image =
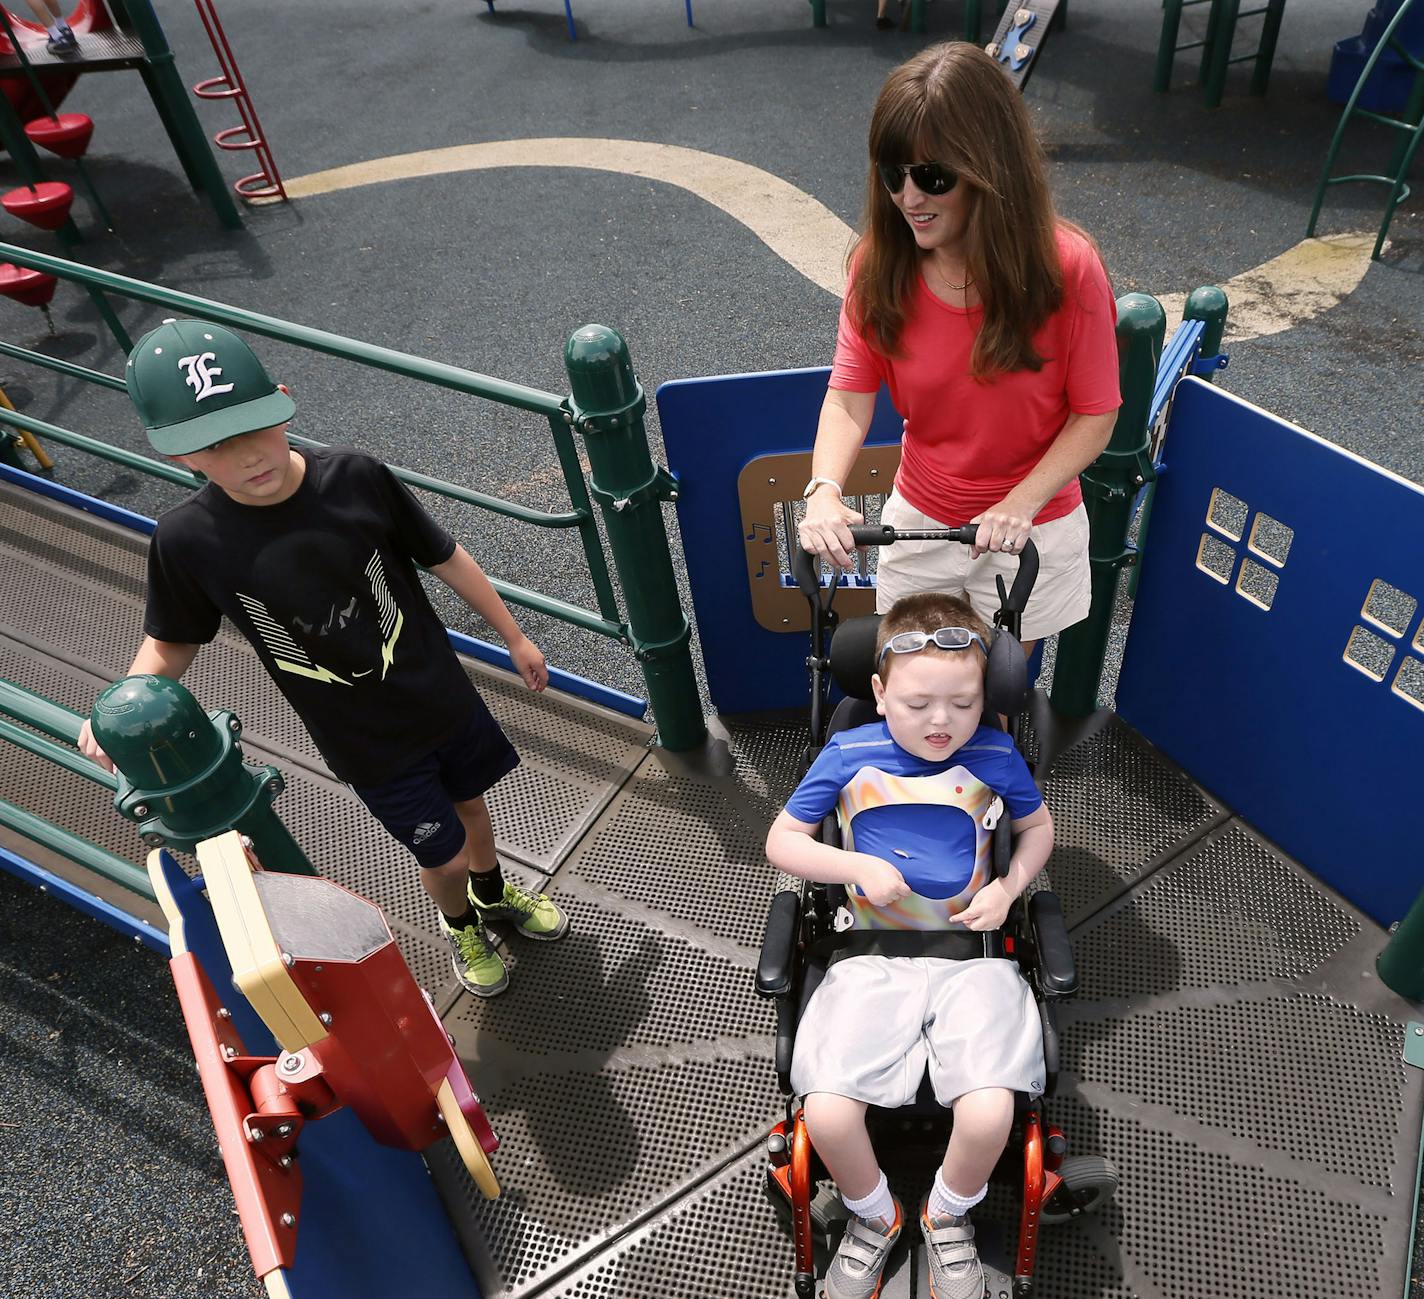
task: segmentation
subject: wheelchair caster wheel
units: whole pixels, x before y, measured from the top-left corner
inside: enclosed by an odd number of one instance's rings
[[[1095,1156],[1079,1156],[1064,1159],[1058,1171],[1063,1180],[1051,1198],[1041,1206],[1040,1221],[1045,1224],[1066,1222],[1097,1210],[1110,1200],[1117,1189],[1119,1178],[1116,1168],[1106,1159]]]

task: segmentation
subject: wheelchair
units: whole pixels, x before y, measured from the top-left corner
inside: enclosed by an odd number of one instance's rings
[[[879,931],[838,930],[836,915],[844,901],[844,887],[809,882],[776,893],[770,909],[755,978],[756,993],[776,1005],[775,1068],[787,1111],[768,1136],[768,1193],[789,1210],[795,1253],[795,1294],[801,1299],[815,1295],[817,1253],[829,1255],[835,1219],[846,1215],[839,1199],[825,1185],[828,1175],[815,1154],[790,1077],[798,1021],[835,955],[871,951],[905,955],[984,956],[1015,960],[1033,992],[1041,1020],[1046,1071],[1043,1095],[1017,1094],[1012,1132],[991,1182],[1011,1181],[1021,1196],[1012,1280],[1014,1299],[1032,1296],[1040,1225],[1069,1220],[1102,1206],[1116,1190],[1117,1170],[1097,1157],[1066,1158],[1067,1136],[1044,1117],[1044,1097],[1054,1094],[1059,1054],[1054,1002],[1076,992],[1079,981],[1060,901],[1046,888],[1016,899],[1002,929],[985,934],[967,931],[921,934]],[[823,597],[815,562],[797,547],[793,575],[812,606],[811,651],[808,661],[811,691],[811,743],[804,756],[807,767],[830,735],[877,720],[870,682],[874,670],[878,616],[848,620],[837,629],[834,579]],[[1028,693],[1027,668],[1018,637],[1021,616],[1037,573],[1037,552],[1028,542],[1011,590],[999,579],[1000,606],[989,656],[983,724],[999,729],[1002,715],[1013,733]],[[937,1164],[953,1115],[938,1105],[925,1077],[913,1104],[895,1112],[871,1110],[868,1117],[883,1164],[889,1170],[896,1136],[911,1135],[922,1151],[935,1143]],[[941,540],[972,544],[977,528],[897,531],[887,526],[852,527],[857,545],[887,545],[899,540]],[[991,832],[994,870],[1000,877],[1008,871],[1012,846],[1008,817],[1001,817]],[[821,841],[840,846],[840,826],[829,816],[820,828]],[[844,694],[822,731],[832,680]],[[1046,773],[1034,772],[1041,788]]]

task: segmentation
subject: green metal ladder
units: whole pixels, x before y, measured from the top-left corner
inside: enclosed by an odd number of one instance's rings
[[[1200,47],[1202,51],[1200,79],[1204,86],[1208,107],[1218,107],[1223,96],[1228,68],[1233,63],[1255,61],[1250,88],[1252,94],[1263,95],[1266,90],[1284,8],[1285,0],[1269,0],[1259,8],[1240,11],[1240,0],[1163,0],[1164,15],[1153,88],[1162,93],[1169,89],[1175,54]],[[1190,5],[1210,3],[1206,33],[1202,40],[1177,44],[1182,11]],[[1265,15],[1257,48],[1249,54],[1231,57],[1237,21],[1257,15]]]
[[[1327,186],[1357,181],[1389,185],[1390,194],[1371,257],[1378,261],[1395,209],[1412,192],[1406,179],[1424,134],[1424,62],[1396,40],[1394,34],[1402,19],[1417,0],[1404,0],[1383,32],[1378,43],[1365,63],[1331,142],[1315,197],[1306,236],[1314,236]],[[1335,176],[1331,173],[1347,124],[1356,116],[1381,124],[1401,133],[1386,174],[1358,173]],[[1359,107],[1358,102],[1382,54],[1387,48],[1394,49],[1415,71],[1414,85],[1402,116],[1394,118]]]

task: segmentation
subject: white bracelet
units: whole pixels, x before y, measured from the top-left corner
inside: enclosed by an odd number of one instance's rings
[[[841,484],[830,478],[817,476],[810,479],[803,491],[803,499],[808,499],[817,488],[822,485],[830,485],[836,490],[838,498],[843,498],[843,492]]]

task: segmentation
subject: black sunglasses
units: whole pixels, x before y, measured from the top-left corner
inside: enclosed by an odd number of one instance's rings
[[[953,190],[958,180],[958,175],[948,166],[938,163],[928,163],[897,165],[877,162],[876,167],[883,184],[891,194],[899,194],[903,188],[906,176],[911,177],[922,192],[931,196],[941,196]]]

